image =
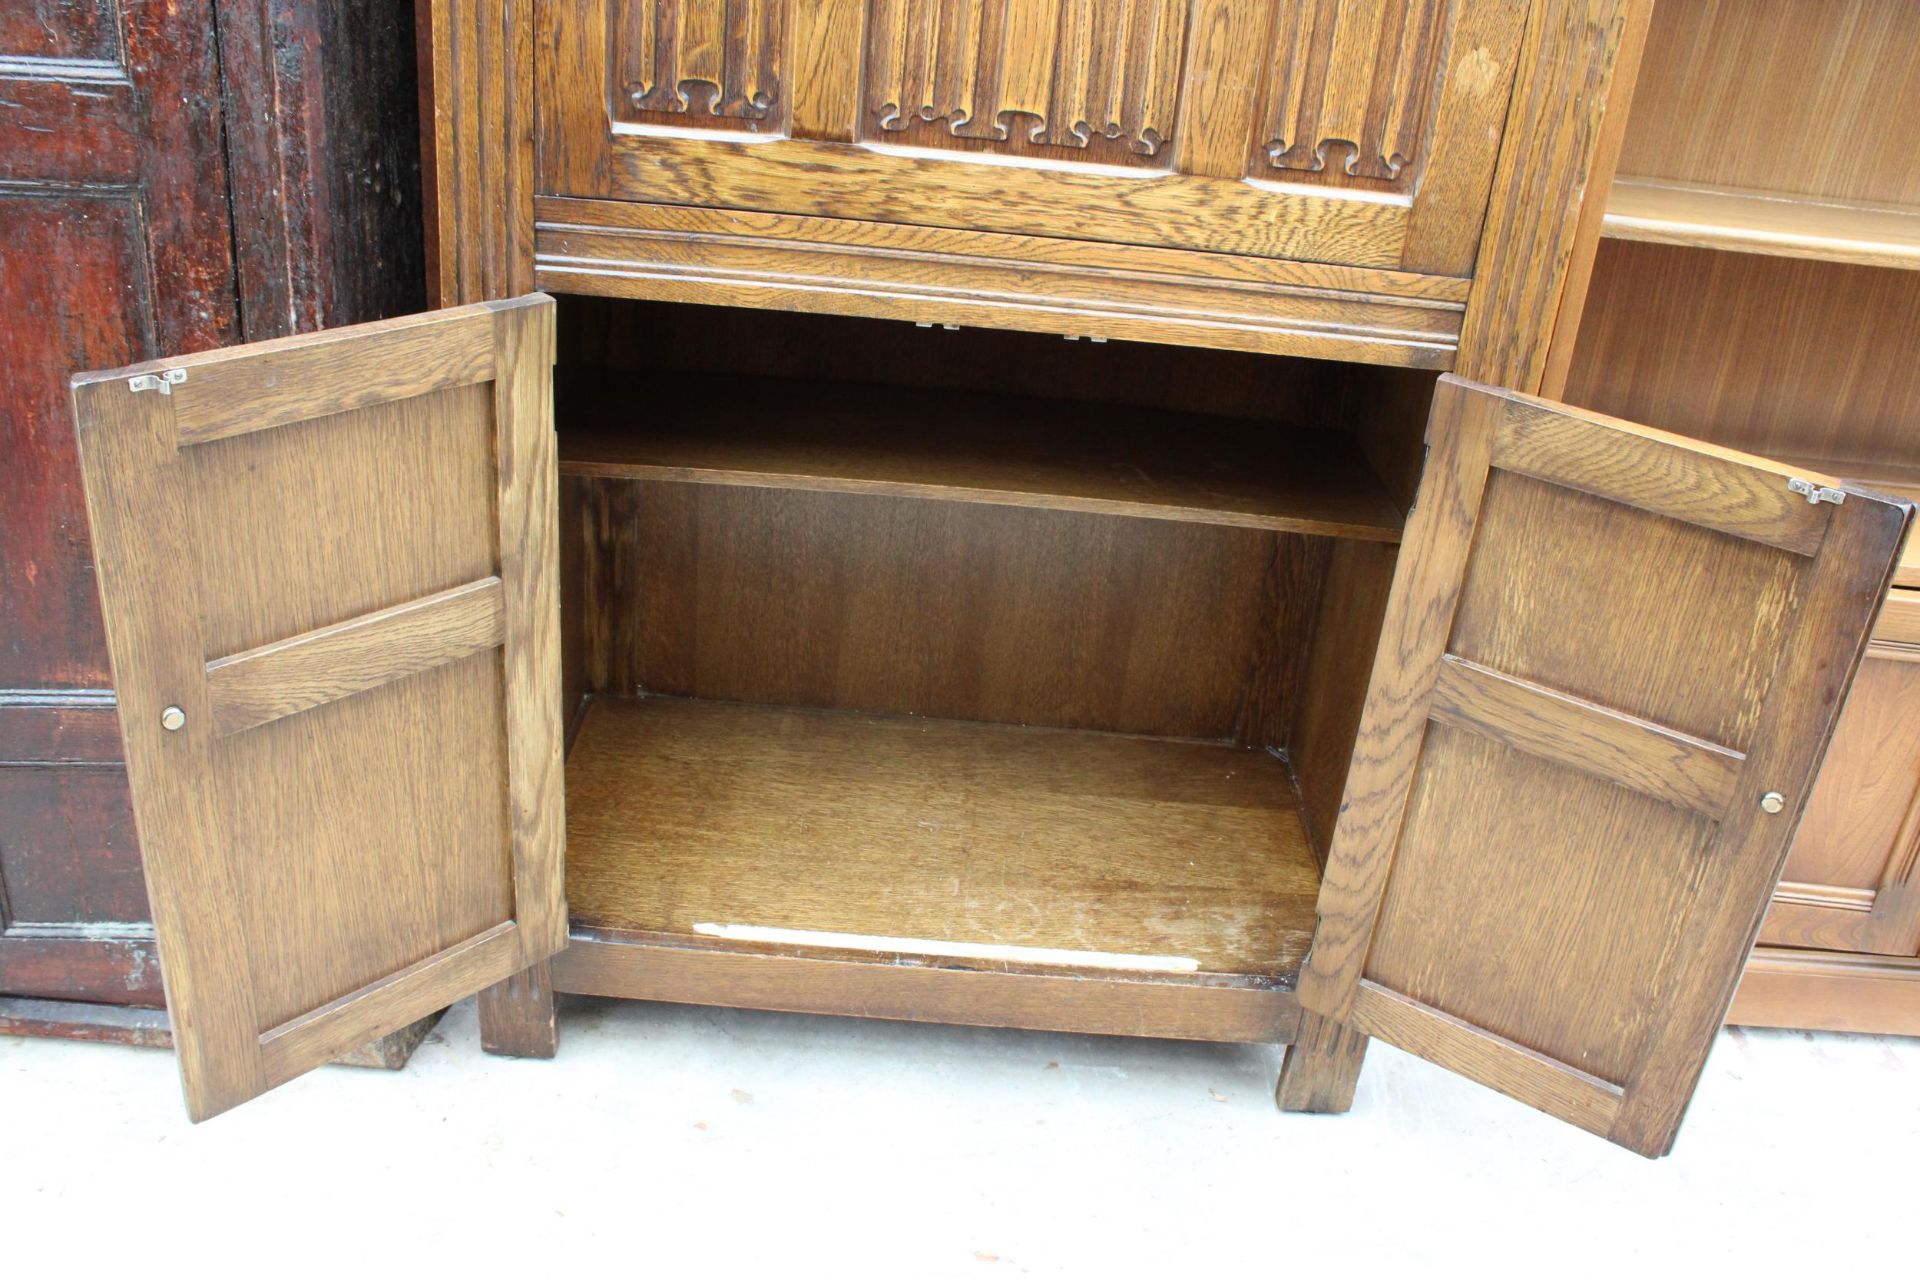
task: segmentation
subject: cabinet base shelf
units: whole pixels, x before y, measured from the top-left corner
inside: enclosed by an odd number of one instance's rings
[[[1299,1013],[1291,988],[1312,933],[1319,876],[1284,763],[1271,755],[1210,743],[840,712],[804,711],[650,697],[595,699],[568,761],[568,889],[575,942],[553,964],[556,991],[820,1013],[1229,1041],[1289,1041]]]

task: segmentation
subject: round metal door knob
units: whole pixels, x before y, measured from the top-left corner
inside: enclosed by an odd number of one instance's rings
[[[1785,797],[1777,791],[1768,791],[1761,796],[1759,803],[1763,811],[1769,815],[1778,814],[1783,810],[1785,803]]]
[[[168,706],[162,711],[160,719],[163,728],[170,732],[180,730],[186,724],[186,717],[183,709],[177,706]]]

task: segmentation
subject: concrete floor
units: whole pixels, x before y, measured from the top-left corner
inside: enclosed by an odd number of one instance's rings
[[[455,1008],[402,1075],[329,1067],[199,1128],[187,1124],[167,1052],[0,1037],[0,1237],[13,1275],[47,1274],[49,1267],[192,1265],[187,1274],[415,1273],[421,1268],[614,1268],[630,1276],[1274,1276],[1321,1262],[1358,1277],[1453,1262],[1487,1275],[1720,1274],[1738,1263],[1840,1279],[1912,1272],[1920,1252],[1920,1040],[1752,1031],[1723,1033],[1674,1156],[1648,1163],[1376,1043],[1353,1112],[1343,1117],[1284,1117],[1271,1106],[1278,1050],[923,1026],[584,1000],[564,1008],[560,1059],[526,1063],[483,1056],[471,1002]]]

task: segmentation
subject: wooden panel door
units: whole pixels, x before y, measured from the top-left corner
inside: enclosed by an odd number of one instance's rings
[[[535,23],[540,190],[545,193],[1122,243],[1453,276],[1471,274],[1518,68],[1544,38],[1529,26],[1530,0],[571,0],[545,0]]]
[[[0,356],[0,807],[0,996],[158,1007],[162,998],[102,634],[65,381],[74,368],[127,364],[173,349],[202,349],[234,339],[238,328],[219,111],[221,81],[211,7],[126,4],[113,0],[29,0],[0,7]]]
[[[552,301],[535,296],[238,348],[75,379],[75,414],[134,806],[189,1109],[201,1120],[549,956],[565,944],[555,454],[551,415]]]
[[[1890,574],[1913,508],[1755,459],[1603,417],[1443,377],[1434,400],[1426,475],[1406,532],[1344,797],[1329,850],[1315,942],[1300,982],[1301,1003],[1649,1156],[1668,1150],[1755,936]]]

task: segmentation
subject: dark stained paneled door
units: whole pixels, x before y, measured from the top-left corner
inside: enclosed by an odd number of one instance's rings
[[[163,1003],[101,628],[67,388],[70,373],[222,345],[238,337],[212,0],[10,0],[0,8],[0,1000],[27,997],[158,1007]]]

